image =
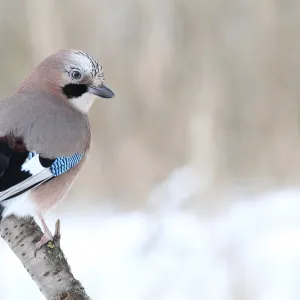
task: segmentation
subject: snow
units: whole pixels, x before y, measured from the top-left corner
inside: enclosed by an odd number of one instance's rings
[[[156,188],[149,196],[149,206],[156,208],[153,212],[141,212],[123,213],[105,210],[100,207],[82,214],[74,215],[63,214],[48,216],[48,222],[53,224],[58,216],[62,221],[62,246],[75,275],[83,284],[92,299],[115,300],[120,299],[141,300],[195,300],[199,299],[212,300],[246,299],[269,300],[298,300],[300,295],[299,281],[300,277],[300,190],[294,189],[277,191],[254,197],[242,197],[218,214],[207,216],[196,215],[193,211],[181,210],[181,205],[195,193],[199,187],[197,183],[197,173],[188,167],[174,172],[167,181]],[[0,242],[0,261],[1,265],[0,286],[1,299],[16,300],[25,295],[30,295],[30,300],[44,299],[27,273],[5,244]]]

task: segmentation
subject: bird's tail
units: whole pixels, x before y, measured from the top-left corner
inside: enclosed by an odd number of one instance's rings
[[[1,204],[0,205],[0,223],[2,220],[5,207]]]

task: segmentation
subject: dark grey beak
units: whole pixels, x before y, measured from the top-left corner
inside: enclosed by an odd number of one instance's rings
[[[91,93],[97,96],[104,98],[113,98],[115,95],[109,88],[104,85],[100,86],[88,85],[88,88],[87,92]]]

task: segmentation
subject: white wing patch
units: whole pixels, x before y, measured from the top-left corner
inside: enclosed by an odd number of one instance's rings
[[[41,172],[46,169],[41,165],[39,158],[39,154],[36,154],[35,156],[29,159],[26,159],[26,160],[22,166],[21,170],[24,171],[28,171],[31,175],[35,175]]]
[[[0,202],[18,196],[27,191],[40,185],[51,178],[59,176],[63,174],[79,163],[83,156],[83,154],[76,153],[70,157],[59,157],[54,160],[50,167],[44,167],[41,162],[39,154],[35,152],[29,152],[28,156],[22,165],[17,166],[18,170],[13,170],[13,172],[21,172],[21,182],[18,177],[14,178],[14,175],[9,174],[8,179],[12,180],[17,179],[14,183],[5,189],[0,192]]]

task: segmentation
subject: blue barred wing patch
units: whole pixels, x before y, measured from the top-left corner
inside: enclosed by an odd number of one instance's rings
[[[82,154],[77,153],[69,157],[60,157],[56,158],[52,165],[50,166],[50,170],[53,176],[56,177],[61,175],[67,172],[68,171],[80,162],[84,155]],[[28,157],[26,161],[28,161],[38,154],[35,152],[29,152]]]
[[[57,158],[51,166],[50,169],[54,177],[64,174],[80,162],[83,157],[83,154],[79,154],[77,153],[70,157],[61,157]]]

